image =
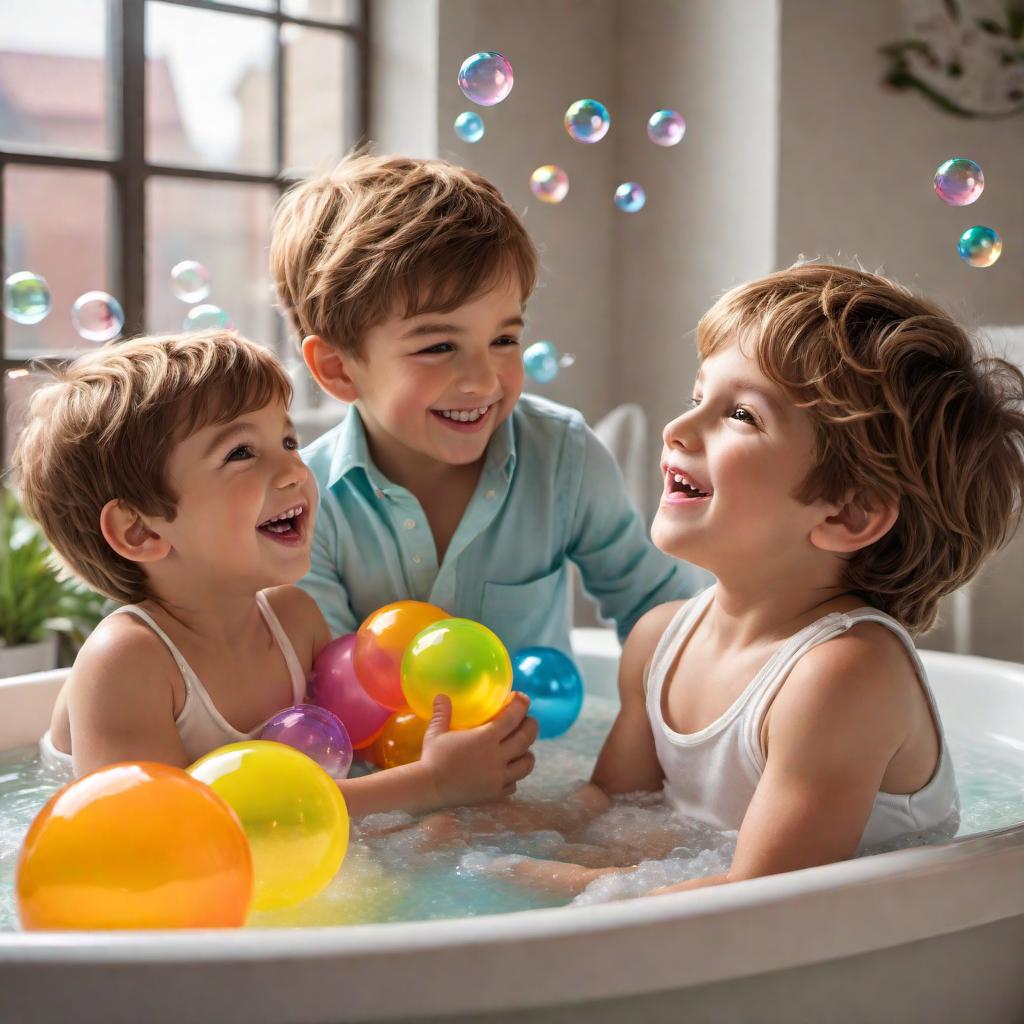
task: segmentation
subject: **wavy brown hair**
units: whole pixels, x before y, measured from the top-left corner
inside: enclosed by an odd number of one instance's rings
[[[696,342],[702,359],[732,341],[750,342],[761,371],[812,417],[816,435],[816,463],[794,495],[799,501],[842,501],[853,490],[866,507],[891,502],[899,509],[896,523],[883,537],[847,559],[842,583],[919,635],[933,626],[941,598],[973,578],[986,558],[1010,540],[1021,519],[1024,490],[1024,375],[1015,365],[977,349],[966,332],[940,308],[879,275],[829,264],[806,262],[730,290],[702,317]]]
[[[519,218],[491,183],[475,173],[443,161],[358,154],[345,158],[333,171],[300,184],[280,198],[273,219],[270,263],[280,302],[301,339],[315,334],[347,351],[360,354],[365,331],[395,315],[408,318],[425,312],[449,312],[507,276],[519,283],[524,304],[536,284],[537,252]]]
[[[90,587],[120,602],[137,602],[149,596],[147,578],[141,565],[117,554],[105,541],[100,526],[100,511],[115,498],[139,512],[174,520],[177,500],[167,480],[166,465],[173,446],[208,425],[224,423],[276,401],[290,402],[292,390],[288,376],[271,352],[228,331],[216,330],[177,336],[147,337],[107,345],[51,372],[54,379],[34,392],[12,459],[22,501],[66,566]]]

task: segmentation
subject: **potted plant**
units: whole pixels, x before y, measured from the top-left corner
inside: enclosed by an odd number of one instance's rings
[[[25,515],[15,494],[5,486],[0,495],[0,678],[54,668],[57,664],[60,640],[64,637],[69,653],[73,653],[102,616],[104,599],[57,569],[51,549],[38,525]]]

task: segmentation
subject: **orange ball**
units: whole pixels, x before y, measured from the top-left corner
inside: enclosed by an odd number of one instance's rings
[[[387,721],[381,734],[374,745],[376,763],[383,768],[391,768],[419,761],[422,754],[423,741],[428,723],[412,712],[396,712]]]
[[[19,917],[26,930],[210,928],[244,925],[254,893],[253,865],[249,845],[237,816],[216,793],[178,768],[151,762],[126,762],[104,767],[67,785],[50,799],[29,828],[18,862],[16,888]]]
[[[405,710],[408,706],[401,684],[401,665],[406,649],[414,637],[429,625],[449,617],[446,612],[436,606],[424,602],[403,600],[385,606],[372,613],[358,629],[354,657],[354,665],[357,677],[369,696],[378,703],[393,711]]]

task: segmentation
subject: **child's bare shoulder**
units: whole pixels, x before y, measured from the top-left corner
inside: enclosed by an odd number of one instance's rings
[[[314,655],[330,640],[330,633],[317,603],[308,593],[293,585],[284,585],[266,589],[263,593],[297,652],[306,670],[310,669]]]
[[[648,610],[634,625],[623,646],[620,671],[620,691],[635,690],[642,692],[649,666],[659,642],[672,620],[681,608],[688,603],[688,599],[663,603]]]
[[[181,677],[171,655],[161,638],[144,622],[130,614],[109,615],[91,633],[78,653],[68,679],[68,693],[79,698],[113,700],[129,696],[134,703],[143,695],[165,697],[173,707],[175,696],[175,680]]]

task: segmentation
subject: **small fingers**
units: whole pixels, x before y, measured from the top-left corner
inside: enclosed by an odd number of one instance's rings
[[[498,734],[501,739],[506,738],[518,728],[526,716],[529,708],[529,699],[524,693],[514,692],[509,702],[485,727]]]
[[[508,756],[510,760],[523,754],[531,747],[536,740],[539,730],[539,725],[536,719],[526,718],[515,731],[502,741],[502,749]]]
[[[517,789],[517,783],[513,781],[506,784],[501,791],[501,796],[506,797],[514,795]]]
[[[535,756],[532,752],[527,752],[511,761],[507,768],[508,777],[517,781],[522,779],[529,775],[535,765]]]

